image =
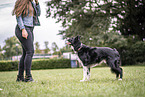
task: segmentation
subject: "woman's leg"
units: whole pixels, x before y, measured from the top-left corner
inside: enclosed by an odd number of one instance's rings
[[[18,67],[18,71],[17,80],[15,81],[24,81],[24,61],[26,53],[24,47],[23,49],[23,45],[22,47],[23,51],[22,54]],[[22,31],[19,29],[18,24],[15,29],[15,33],[16,37],[20,40],[22,37]]]
[[[31,69],[32,59],[34,52],[34,47],[33,42],[34,38],[33,33],[33,28],[27,27],[26,28],[26,29],[28,33],[28,35],[26,43],[24,43],[25,47],[24,45],[26,52],[26,54],[24,62],[26,70],[26,76],[31,76]]]
[[[31,76],[31,70],[32,58],[34,53],[33,38],[33,28],[31,27],[25,27],[28,34],[28,35],[27,39],[26,39],[22,37],[22,33],[16,34],[17,37],[18,35],[18,39],[19,39],[26,54],[25,55],[24,62],[23,60],[24,64],[26,71],[26,79],[29,80],[29,79],[33,80]]]
[[[23,50],[21,58],[19,63],[19,67],[18,72],[19,70],[18,75],[24,75],[24,61],[26,54],[25,50],[22,45],[22,50]]]

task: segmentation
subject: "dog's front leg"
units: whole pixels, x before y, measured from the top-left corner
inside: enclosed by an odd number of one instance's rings
[[[81,81],[79,82],[88,81],[90,77],[90,73],[88,73],[89,71],[88,67],[84,66],[83,67],[83,80],[79,80]],[[86,79],[87,77],[87,81]]]
[[[86,69],[83,65],[83,79],[79,81],[81,82],[85,81],[86,77]]]
[[[87,76],[87,81],[91,80],[90,79],[90,74],[91,76],[90,71],[90,67],[87,67],[87,74],[86,78]]]

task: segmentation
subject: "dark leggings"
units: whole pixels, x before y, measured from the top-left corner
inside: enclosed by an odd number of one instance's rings
[[[19,76],[23,76],[24,72],[24,68],[26,72],[26,76],[31,76],[31,67],[32,59],[34,52],[34,48],[33,43],[34,39],[33,32],[34,27],[29,27],[25,26],[26,32],[27,30],[28,35],[27,39],[23,38],[22,36],[22,32],[18,26],[17,24],[15,31],[16,36],[19,40],[21,42],[23,53],[22,51],[22,56],[20,60],[18,70],[18,74]]]

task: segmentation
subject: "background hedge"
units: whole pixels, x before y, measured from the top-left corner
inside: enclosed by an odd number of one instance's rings
[[[123,66],[128,65],[134,65],[140,63],[144,63],[145,61],[145,42],[137,42],[131,45],[128,45],[121,48],[118,48],[118,50],[121,56],[122,64]]]
[[[33,60],[32,63],[32,68],[31,69],[33,70],[46,69],[50,69],[65,68],[71,68],[71,64],[69,59],[36,59],[38,60]],[[0,61],[0,71],[11,71],[18,70],[18,66],[19,62],[17,61]]]
[[[40,61],[36,60],[33,60],[32,65],[32,70],[43,69],[51,69],[64,68],[71,68],[71,63],[69,62],[72,62],[68,59],[45,59],[43,60],[38,60]]]

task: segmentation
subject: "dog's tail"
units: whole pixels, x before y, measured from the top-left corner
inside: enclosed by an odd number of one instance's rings
[[[116,48],[112,49],[115,51],[118,56],[119,54],[119,53]]]
[[[117,48],[112,49],[115,51],[115,57],[117,58],[116,61],[116,65],[121,66],[121,60],[119,52],[115,49]]]

